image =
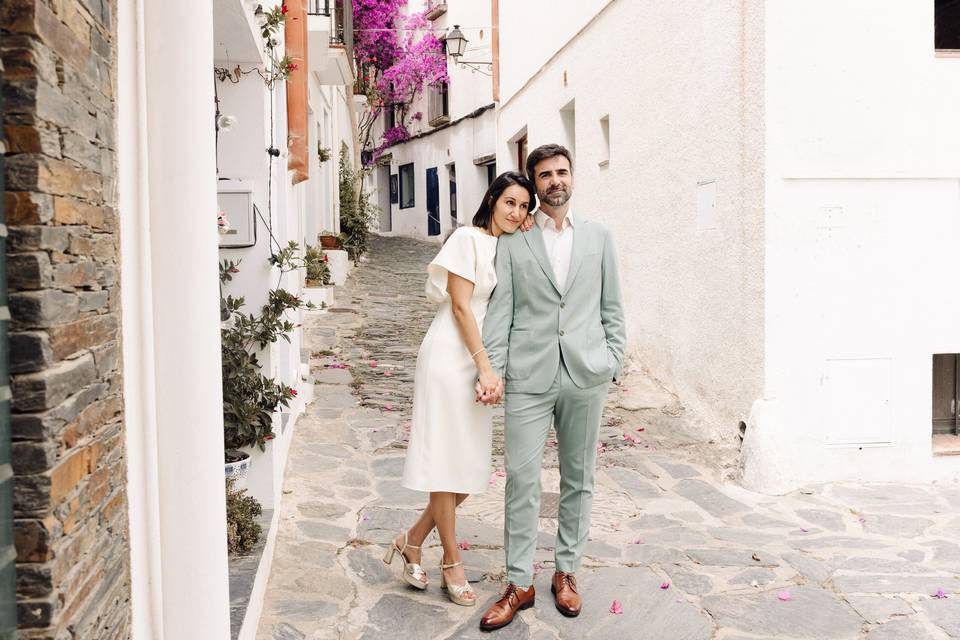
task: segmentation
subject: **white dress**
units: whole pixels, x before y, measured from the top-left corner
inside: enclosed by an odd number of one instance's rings
[[[402,484],[413,490],[479,494],[487,488],[491,471],[492,408],[475,402],[476,367],[462,338],[453,314],[450,296],[447,291],[447,274],[453,273],[474,283],[471,308],[481,331],[489,299],[496,284],[494,260],[498,240],[477,227],[465,226],[454,231],[429,266],[426,293],[431,301],[439,303],[439,307],[419,349],[415,377],[412,425]]]

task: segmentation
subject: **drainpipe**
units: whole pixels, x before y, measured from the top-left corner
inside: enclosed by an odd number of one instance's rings
[[[491,0],[492,20],[491,19],[492,29],[492,97],[494,102],[500,102],[500,61],[499,38],[499,0]]]

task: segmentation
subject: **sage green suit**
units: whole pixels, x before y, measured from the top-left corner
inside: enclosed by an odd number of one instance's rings
[[[505,379],[505,461],[507,476],[505,502],[505,543],[508,579],[522,588],[532,584],[540,501],[540,475],[544,448],[551,422],[556,426],[561,479],[559,517],[555,556],[557,570],[576,572],[589,531],[597,444],[602,411],[610,381],[619,377],[623,364],[625,329],[617,262],[612,238],[606,227],[578,216],[575,221],[570,268],[563,290],[558,285],[546,251],[540,227],[499,237],[496,259],[497,285],[490,300],[483,326],[484,345],[495,371]]]

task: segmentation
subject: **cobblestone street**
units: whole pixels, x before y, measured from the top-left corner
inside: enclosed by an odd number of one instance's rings
[[[478,630],[478,620],[502,587],[502,420],[496,419],[494,472],[487,492],[464,502],[458,522],[469,577],[480,597],[472,610],[451,604],[439,588],[440,544],[434,533],[424,547],[424,566],[432,581],[426,593],[407,588],[399,578],[399,563],[387,568],[381,561],[387,543],[414,520],[426,497],[399,485],[409,425],[416,351],[435,310],[423,295],[425,268],[438,246],[405,239],[373,237],[369,259],[354,270],[332,309],[311,315],[306,333],[317,397],[297,423],[285,477],[276,550],[257,640],[354,639],[371,640],[480,638],[680,640],[842,639],[905,640],[960,638],[960,487],[834,484],[811,486],[786,496],[772,497],[747,492],[734,483],[737,448],[697,438],[704,430],[677,399],[635,370],[621,387],[612,387],[603,423],[591,537],[579,580],[585,600],[582,616],[567,620],[554,608],[550,590],[558,484],[555,449],[548,446],[542,477],[544,491],[538,547],[537,604],[507,627],[488,636]],[[616,599],[623,613],[610,612]]]

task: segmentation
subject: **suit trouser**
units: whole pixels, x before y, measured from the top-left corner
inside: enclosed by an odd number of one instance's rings
[[[560,470],[560,496],[557,539],[555,546],[555,564],[558,571],[574,572],[578,569],[590,526],[596,456],[601,416],[609,385],[605,383],[584,389],[574,385],[562,361],[557,376],[549,390],[537,394],[508,392],[505,397],[505,463],[507,475],[505,494],[505,524],[504,531],[508,581],[525,588],[533,582],[533,561],[536,545],[541,493],[540,477],[544,450],[551,422],[556,424]]]

